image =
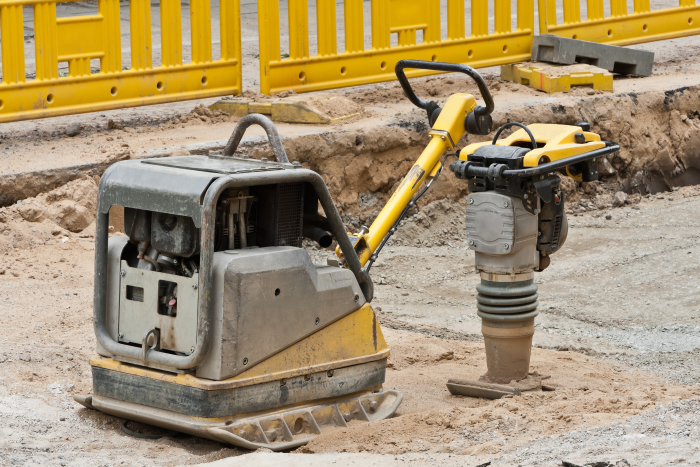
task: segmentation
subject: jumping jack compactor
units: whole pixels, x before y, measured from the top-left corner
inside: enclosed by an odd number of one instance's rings
[[[93,395],[75,397],[82,405],[119,417],[253,449],[264,447],[277,451],[303,445],[329,427],[345,427],[351,420],[369,422],[393,416],[403,397],[400,392],[382,388],[389,351],[372,307],[373,287],[369,269],[407,211],[439,175],[447,158],[465,132],[484,136],[490,132],[493,101],[481,76],[469,66],[407,60],[397,63],[396,73],[409,100],[428,112],[430,142],[369,229],[348,235],[322,177],[289,161],[274,125],[264,116],[252,114],[240,120],[222,154],[123,161],[111,166],[101,178],[96,229],[94,320],[98,355],[92,359]],[[567,225],[557,171],[587,182],[597,178],[595,159],[619,149],[589,131],[588,125],[508,125],[522,128],[500,141],[501,127],[492,142],[467,145],[449,167],[458,178],[468,180],[467,223],[469,247],[474,250],[481,283],[477,288],[488,364],[486,383],[507,383],[527,378],[537,299],[534,271],[543,270],[566,239]],[[404,74],[406,68],[465,73],[476,82],[486,106],[480,106],[470,94],[452,94],[443,106],[417,98]],[[235,156],[245,130],[255,123],[265,128],[275,161]],[[339,260],[332,265],[314,264],[301,244],[306,237],[327,248],[335,239]],[[107,237],[110,207],[123,206],[126,236]],[[451,381],[451,391],[459,394],[464,382]]]

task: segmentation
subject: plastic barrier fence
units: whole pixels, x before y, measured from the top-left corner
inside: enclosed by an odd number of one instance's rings
[[[396,79],[394,69],[396,62],[405,58],[467,64],[474,67],[485,67],[526,60],[530,57],[533,33],[534,13],[534,0],[517,0],[517,29],[511,30],[511,0],[494,0],[494,32],[489,32],[489,0],[471,0],[471,35],[467,36],[465,25],[465,0],[447,0],[447,38],[443,40],[440,24],[440,0],[371,0],[371,50],[364,50],[363,0],[344,0],[342,26],[336,21],[336,0],[316,0],[316,12],[318,55],[309,56],[309,24],[307,0],[288,0],[289,56],[282,59],[280,47],[280,13],[278,0],[258,0],[261,90],[263,94],[277,93],[287,90],[305,92],[378,82]],[[345,52],[338,53],[337,30],[342,27],[345,32]],[[435,72],[408,71],[407,76],[421,76]],[[397,34],[397,45],[391,46],[391,34]],[[422,31],[423,42],[417,43],[417,31]]]
[[[0,37],[2,57],[2,82],[0,86],[0,122],[5,122],[223,95],[239,94],[241,90],[240,0],[220,0],[221,59],[212,61],[211,12],[210,0],[191,0],[191,39],[191,63],[183,63],[183,44],[180,0],[160,0],[161,66],[154,67],[151,33],[151,6],[149,0],[130,0],[128,5],[130,22],[130,69],[123,69],[119,0],[99,0],[97,15],[57,18],[55,1],[29,0],[0,0]],[[33,8],[36,74],[26,73],[23,12],[24,8]],[[59,73],[60,62],[68,62],[68,73]],[[99,59],[99,67],[91,67],[91,60]]]
[[[610,15],[605,17],[604,0],[587,0],[587,20],[581,20],[581,6],[579,0],[563,0],[563,24],[557,24],[556,5],[555,0],[538,0],[540,34],[553,34],[564,37],[601,43],[620,45],[628,45],[700,34],[700,5],[695,5],[695,0],[679,0],[679,7],[650,11],[650,0],[632,0],[634,13],[628,13],[628,0],[609,0]]]

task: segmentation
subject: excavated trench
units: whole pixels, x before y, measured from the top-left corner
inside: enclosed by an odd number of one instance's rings
[[[665,91],[654,91],[594,96],[578,99],[563,99],[497,109],[493,114],[495,127],[507,122],[573,124],[584,120],[604,139],[620,143],[621,151],[599,161],[600,182],[584,184],[565,179],[564,187],[571,201],[578,201],[582,196],[597,205],[612,204],[614,192],[622,191],[628,193],[628,202],[632,202],[640,196],[698,183],[700,177],[700,85]],[[321,174],[326,181],[339,209],[349,224],[355,227],[371,221],[428,142],[428,128],[421,113],[412,112],[408,119],[360,130],[316,132],[284,138],[284,145],[290,158]],[[74,180],[89,178],[97,179],[110,164],[101,163],[0,176],[0,206],[8,206],[20,200],[46,193]],[[439,199],[457,200],[466,194],[466,185],[445,172],[421,201],[419,208]],[[240,150],[252,157],[269,156],[269,148],[262,137],[245,138]],[[204,153],[218,147],[216,143],[201,143],[188,149],[190,153]],[[459,146],[482,139],[470,137],[459,142]],[[157,155],[165,156],[170,154],[166,149]]]
[[[600,134],[603,139],[621,143],[619,152],[599,161],[600,182],[583,184],[566,178],[563,185],[572,202],[585,198],[601,207],[615,203],[613,195],[619,191],[627,192],[627,202],[636,202],[642,195],[700,183],[700,85],[663,92],[655,91],[598,96],[583,99],[544,103],[496,110],[493,116],[495,127],[507,122],[571,124],[582,121],[590,122],[593,131]],[[340,210],[355,227],[371,221],[426,145],[428,128],[421,119],[353,132],[340,132],[305,136],[284,140],[290,159],[299,160],[305,166],[322,174]],[[446,172],[420,202],[419,208],[439,199],[458,199],[466,194],[466,185]],[[249,154],[254,157],[261,155],[267,148],[257,146],[248,148]],[[458,146],[491,137],[463,139]]]

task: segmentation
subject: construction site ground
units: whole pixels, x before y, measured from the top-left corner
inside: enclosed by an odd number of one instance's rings
[[[616,77],[614,94],[584,89],[551,95],[499,80],[497,69],[483,70],[496,102],[495,122],[570,123],[587,119],[604,138],[621,142],[621,154],[599,164],[603,181],[584,185],[566,181],[570,228],[566,246],[552,258],[552,265],[538,276],[540,302],[531,367],[556,389],[493,401],[449,396],[444,383],[450,378],[478,378],[486,369],[474,294],[478,280],[464,231],[465,185],[446,171],[404,223],[371,271],[376,287],[374,305],[391,351],[385,387],[402,391],[405,397],[394,419],[327,432],[293,453],[250,452],[181,434],[150,441],[129,437],[120,430],[121,420],[81,407],[71,397],[91,392],[90,360],[95,348],[92,320],[94,218],[99,176],[109,164],[122,159],[207,152],[223,145],[236,120],[204,109],[209,100],[6,124],[0,130],[0,299],[0,465],[113,466],[168,466],[349,465],[542,466],[604,462],[614,465],[700,465],[700,219],[700,40],[696,37],[644,45],[656,53],[655,72],[650,78]],[[349,229],[371,221],[428,141],[423,112],[411,107],[395,82],[336,91],[362,112],[358,117],[324,126],[279,124],[289,156],[323,175]],[[474,85],[461,77],[450,75],[416,80],[417,94],[441,101],[454,92],[477,93]],[[243,150],[254,157],[268,156],[259,129],[251,128]],[[320,263],[333,254],[308,245],[309,252]],[[71,123],[79,125],[76,137],[64,134]],[[113,235],[120,235],[116,217]],[[265,101],[250,91],[246,96]]]

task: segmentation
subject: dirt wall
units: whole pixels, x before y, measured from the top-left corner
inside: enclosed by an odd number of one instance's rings
[[[614,195],[620,191],[627,193],[627,203],[638,200],[640,195],[668,190],[674,187],[697,184],[700,179],[700,110],[700,87],[694,86],[664,92],[655,91],[609,95],[603,94],[576,100],[567,100],[507,109],[497,109],[494,113],[494,128],[507,122],[572,124],[585,120],[603,139],[618,142],[622,148],[619,152],[599,161],[600,182],[585,184],[566,180],[564,186],[571,201],[588,203],[604,207],[616,203]],[[340,211],[351,225],[367,224],[374,218],[428,142],[428,128],[421,120],[354,131],[326,133],[286,139],[284,143],[290,159],[300,161],[304,166],[321,174],[326,181]],[[419,208],[439,199],[458,199],[466,194],[466,184],[457,180],[446,170],[421,202]],[[269,152],[266,144],[247,149],[251,157],[261,157]],[[491,135],[485,138],[470,136],[463,138],[459,145],[490,139]]]
[[[590,206],[607,206],[615,203],[615,193],[621,191],[638,196],[626,198],[628,203],[645,194],[698,183],[700,174],[700,85],[667,91],[650,91],[641,93],[601,94],[574,99],[566,99],[510,108],[497,108],[493,115],[495,128],[507,122],[572,124],[586,120],[603,139],[619,142],[622,149],[617,153],[599,161],[600,182],[585,184],[564,180],[570,201]],[[359,130],[311,133],[284,138],[284,145],[291,160],[300,161],[304,166],[321,174],[347,223],[352,226],[369,225],[428,142],[428,129],[421,112],[412,112],[408,120]],[[6,205],[53,190],[73,180],[98,175],[108,167],[109,163],[98,163],[86,167],[5,176],[0,178],[0,204]],[[457,180],[446,170],[419,204],[419,209],[439,199],[458,199],[466,195],[466,184]],[[253,157],[269,157],[269,147],[257,137],[241,146],[241,151]],[[489,138],[468,136],[459,141],[458,147]]]

